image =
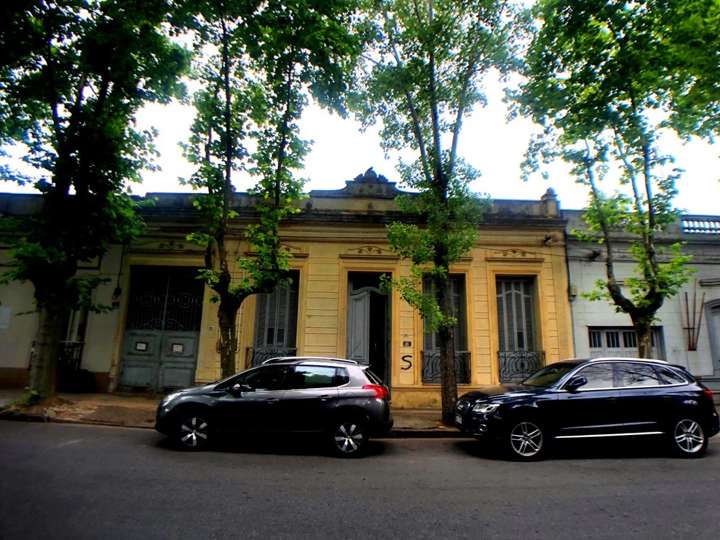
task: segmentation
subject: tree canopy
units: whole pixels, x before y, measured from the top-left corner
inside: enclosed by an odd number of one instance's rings
[[[190,26],[195,30],[198,58],[195,73],[202,86],[194,98],[197,114],[185,155],[198,167],[188,183],[204,193],[194,202],[205,217],[203,228],[190,236],[205,249],[205,265],[201,273],[219,301],[220,350],[223,376],[227,376],[235,372],[236,333],[236,313],[246,297],[259,292],[269,292],[288,277],[289,253],[281,247],[279,228],[282,221],[300,210],[296,204],[302,195],[302,182],[294,174],[301,166],[310,145],[299,137],[298,121],[310,94],[321,104],[342,111],[355,59],[360,51],[360,41],[353,32],[352,16],[357,3],[347,0],[330,2],[311,0],[254,2],[229,1],[194,4]],[[246,225],[245,235],[252,253],[235,261],[239,271],[234,275],[234,264],[228,257],[226,242],[229,224],[235,218],[233,173],[244,172],[256,181],[249,194],[252,198],[256,221]]]
[[[141,227],[127,190],[127,182],[138,180],[140,170],[151,166],[153,133],[135,128],[135,113],[145,103],[152,101],[165,102],[184,91],[178,77],[187,67],[188,53],[170,40],[166,29],[173,7],[168,0],[72,0],[61,2],[24,0],[2,4],[3,29],[0,33],[0,144],[25,144],[29,150],[23,160],[37,171],[35,186],[42,194],[42,210],[27,221],[3,220],[4,232],[10,236],[14,266],[3,275],[5,280],[15,279],[32,281],[41,318],[36,356],[43,376],[33,367],[31,385],[43,395],[52,390],[52,373],[67,310],[80,304],[93,305],[91,294],[99,280],[76,275],[77,263],[103,256],[110,242],[124,242],[136,235]],[[21,183],[30,179],[7,167],[2,175]]]
[[[479,174],[458,155],[458,144],[464,120],[474,107],[486,103],[482,88],[483,76],[492,68],[505,75],[516,65],[516,32],[522,27],[519,13],[509,2],[489,0],[457,1],[378,0],[365,2],[370,46],[365,56],[361,89],[355,97],[355,106],[365,125],[380,122],[382,146],[387,150],[412,149],[418,157],[411,163],[401,162],[398,167],[403,183],[418,193],[399,198],[398,203],[410,219],[391,224],[387,229],[390,247],[402,257],[411,261],[411,276],[393,280],[403,298],[420,311],[425,321],[426,331],[438,331],[440,346],[443,418],[450,422],[457,395],[455,365],[454,327],[457,320],[450,298],[449,283],[450,266],[473,247],[485,205],[479,197],[470,192],[469,185]]]
[[[516,96],[522,111],[532,116],[545,130],[531,145],[526,165],[529,170],[536,170],[545,162],[559,157],[571,163],[578,181],[589,186],[589,204],[584,216],[588,228],[581,237],[604,244],[606,252],[606,279],[600,281],[591,298],[609,298],[619,310],[629,314],[638,333],[641,355],[650,353],[650,326],[664,299],[675,294],[687,278],[685,264],[688,260],[676,245],[666,250],[657,243],[657,235],[678,218],[672,204],[680,171],[672,167],[673,157],[662,154],[657,142],[660,130],[667,125],[697,126],[697,108],[688,116],[675,105],[697,93],[689,83],[694,66],[678,54],[680,44],[669,39],[678,35],[673,25],[684,24],[667,15],[682,13],[682,3],[668,0],[651,0],[639,2],[610,2],[543,0],[537,4],[535,12],[540,24],[529,48],[524,71],[527,81]],[[620,230],[632,236],[629,253],[636,263],[636,274],[624,280],[625,291],[615,272],[618,247],[614,238]],[[603,191],[601,181],[609,171],[617,172],[622,188],[611,195]]]

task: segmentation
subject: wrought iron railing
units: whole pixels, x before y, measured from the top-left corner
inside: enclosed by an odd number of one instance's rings
[[[513,383],[520,382],[531,374],[539,369],[544,363],[544,359],[545,355],[544,351],[498,351],[498,357],[500,369],[500,382],[506,383],[507,382]]]
[[[60,355],[58,359],[58,365],[59,369],[63,369],[69,371],[79,371],[81,364],[82,354],[84,346],[84,342],[78,341],[62,341],[61,346]]]
[[[441,380],[440,350],[421,351],[422,359],[422,382],[428,384],[439,384]],[[458,384],[468,384],[470,381],[470,351],[456,351],[455,356],[456,379]]]
[[[294,356],[298,353],[296,348],[284,348],[280,347],[272,348],[257,348],[248,347],[246,351],[246,365],[252,367],[260,365],[266,360],[276,357],[283,356]]]

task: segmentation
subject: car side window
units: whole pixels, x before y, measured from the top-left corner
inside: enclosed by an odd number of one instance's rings
[[[294,366],[289,374],[288,387],[294,389],[303,389],[332,387],[337,385],[336,371],[336,367],[314,366],[304,366]]]
[[[626,388],[639,387],[658,386],[661,384],[659,376],[653,366],[629,362],[616,363],[616,386]]]
[[[340,386],[348,383],[350,379],[349,375],[347,370],[343,368],[336,368],[336,375],[335,385]]]
[[[658,367],[657,370],[660,376],[661,384],[665,385],[682,384],[686,384],[687,382],[682,376],[671,369],[666,367]]]
[[[603,364],[593,364],[584,368],[575,375],[587,378],[587,383],[580,388],[580,390],[587,390],[613,388],[614,384],[613,365],[609,363]]]
[[[284,387],[284,381],[288,367],[282,366],[269,366],[267,367],[262,367],[256,370],[250,372],[236,380],[236,383],[247,385],[256,390],[278,390]]]

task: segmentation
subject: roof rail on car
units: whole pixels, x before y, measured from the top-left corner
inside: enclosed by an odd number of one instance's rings
[[[650,362],[664,364],[669,364],[669,362],[665,360],[648,358],[628,357],[598,357],[596,358],[592,358],[588,360],[589,362],[604,361],[612,360],[613,361],[633,361]]]
[[[305,357],[289,356],[287,357],[277,357],[271,358],[262,362],[262,365],[265,365],[281,363],[294,363],[317,362],[325,362],[342,363],[354,365],[358,365],[358,362],[354,360],[328,357]]]

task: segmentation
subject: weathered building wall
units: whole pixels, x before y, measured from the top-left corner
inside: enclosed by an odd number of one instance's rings
[[[658,312],[656,324],[662,331],[665,358],[671,362],[686,366],[694,375],[707,377],[720,374],[720,358],[713,360],[713,343],[710,329],[712,324],[707,307],[720,302],[720,242],[717,234],[696,234],[683,232],[680,222],[660,237],[659,244],[666,247],[672,243],[680,241],[684,243],[683,251],[693,256],[690,265],[694,272],[690,280],[675,297],[666,300]],[[630,316],[617,310],[607,301],[590,301],[582,295],[593,290],[598,279],[605,279],[605,247],[577,241],[570,236],[568,248],[568,262],[572,297],[573,331],[576,355],[586,358],[592,354],[588,329],[608,327],[616,328],[631,327]],[[617,277],[622,281],[634,275],[635,265],[630,259],[627,252],[627,244],[620,242],[618,252],[618,261],[615,266]],[[695,320],[698,333],[697,350],[689,352],[687,338],[688,316],[692,321],[693,301],[696,301]],[[579,211],[565,211],[569,229],[582,227]],[[687,309],[685,301],[686,293],[689,299]]]
[[[389,273],[395,278],[409,275],[410,265],[391,252],[387,243],[385,225],[396,217],[393,198],[398,192],[391,182],[368,173],[349,183],[343,190],[315,191],[302,205],[304,211],[282,227],[282,243],[293,255],[290,266],[299,272],[298,290],[296,355],[347,357],[349,277],[354,272]],[[497,281],[498,277],[531,278],[533,284],[537,343],[546,363],[573,356],[563,223],[554,194],[548,193],[539,201],[496,201],[474,249],[451,269],[451,273],[464,275],[469,382],[459,386],[461,391],[499,382]],[[200,267],[203,259],[202,249],[186,241],[187,234],[199,226],[190,194],[149,194],[157,203],[144,211],[148,228],[142,237],[126,248],[114,247],[96,268],[83,271],[99,273],[110,280],[96,291],[96,302],[117,304],[112,312],[88,315],[82,367],[94,373],[101,388],[117,389],[122,383],[132,271],[145,267]],[[440,385],[423,381],[424,328],[420,315],[393,290],[387,300],[390,314],[389,382],[395,407],[437,407],[440,402]],[[217,352],[217,304],[212,302],[213,292],[206,286],[203,293],[194,381],[201,383],[220,379],[219,356]],[[13,319],[13,336],[0,328],[0,345],[13,352],[0,365],[27,369],[35,321],[31,316],[20,325]],[[256,330],[257,296],[248,297],[238,313],[238,371],[250,365]],[[242,240],[243,225],[252,213],[252,201],[241,194],[236,201],[241,216],[230,232],[228,246],[232,259],[250,255],[247,243]],[[2,304],[17,310],[30,303],[32,288],[14,285],[0,290]]]

